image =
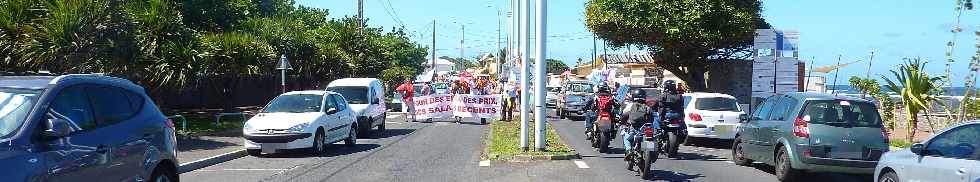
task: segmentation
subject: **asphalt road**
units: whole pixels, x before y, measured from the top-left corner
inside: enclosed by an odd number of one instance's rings
[[[592,149],[584,139],[582,122],[554,118],[548,119],[565,141],[581,153],[583,159],[518,163],[514,162],[481,161],[482,136],[487,127],[478,124],[478,120],[465,120],[463,124],[448,122],[418,123],[406,122],[400,118],[392,118],[387,121],[387,131],[374,137],[358,140],[356,147],[346,147],[338,143],[330,146],[327,154],[313,156],[297,151],[259,157],[249,156],[181,174],[182,181],[331,181],[507,181],[643,181],[633,172],[625,170],[621,140],[613,142],[612,154],[601,154]],[[727,146],[730,141],[704,141],[701,145],[681,147],[681,159],[659,159],[655,165],[655,181],[752,181],[776,181],[771,168],[760,165],[753,167],[737,166],[727,161],[730,154]],[[806,177],[810,181],[833,181],[838,182],[871,181],[870,177],[835,174],[812,174]]]

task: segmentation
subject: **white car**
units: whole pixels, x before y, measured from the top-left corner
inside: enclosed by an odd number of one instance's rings
[[[357,125],[354,121],[353,113],[345,98],[338,93],[326,91],[295,91],[282,94],[271,101],[260,113],[246,121],[243,130],[245,147],[249,155],[259,155],[263,153],[274,153],[278,150],[289,149],[308,149],[313,153],[324,153],[325,145],[341,141],[350,147],[356,144],[356,131]]]
[[[901,181],[918,182],[973,182],[980,181],[980,158],[978,150],[980,143],[980,122],[975,121],[970,123],[960,125],[946,130],[921,143],[915,144],[910,148],[888,152],[882,155],[875,170],[875,179],[879,182],[897,182]]]
[[[683,94],[686,117],[684,117],[688,132],[688,137],[701,138],[726,139],[734,139],[739,123],[739,115],[744,113],[739,106],[736,99],[731,95],[716,93],[687,93]]]

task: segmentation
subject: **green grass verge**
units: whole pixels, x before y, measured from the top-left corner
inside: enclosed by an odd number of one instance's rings
[[[891,139],[890,141],[890,145],[894,147],[904,148],[908,148],[915,143],[913,143],[903,139]]]
[[[563,143],[553,128],[548,123],[547,128],[547,138],[545,151],[533,151],[525,152],[520,149],[520,122],[509,122],[497,121],[490,126],[492,135],[492,140],[487,151],[489,152],[485,159],[494,160],[510,160],[513,156],[520,155],[538,156],[557,155],[571,155],[575,152],[571,147]],[[533,149],[533,134],[534,128],[533,123],[529,123],[529,128],[530,134],[529,139],[530,145]]]
[[[183,128],[182,124],[180,119],[173,119],[174,123],[176,126],[178,135],[187,136],[191,136],[237,128],[242,128],[245,122],[239,117],[228,116],[222,117],[221,121],[217,124],[215,123],[214,116],[200,115],[196,115],[194,116],[185,116],[187,120],[187,128]]]

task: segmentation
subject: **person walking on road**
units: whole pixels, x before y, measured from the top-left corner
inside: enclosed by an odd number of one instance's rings
[[[411,121],[415,121],[415,115],[413,98],[414,92],[414,86],[409,78],[405,78],[402,84],[397,87],[396,91],[400,93],[402,98],[401,97],[403,104],[404,102],[407,107],[406,113],[410,116]]]

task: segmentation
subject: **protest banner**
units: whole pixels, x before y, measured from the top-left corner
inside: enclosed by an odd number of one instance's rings
[[[494,119],[500,117],[501,107],[501,95],[482,95],[460,94],[456,94],[452,101],[453,115],[459,117]]]
[[[502,99],[501,95],[494,95],[448,94],[433,94],[435,95],[413,97],[415,108],[415,114],[417,118],[421,120],[430,119],[448,118],[454,116],[468,118],[480,118],[495,119],[500,117]]]
[[[422,120],[433,118],[447,118],[453,115],[453,110],[451,105],[453,96],[446,94],[435,94],[426,96],[412,97],[415,105],[415,115],[417,119]]]

